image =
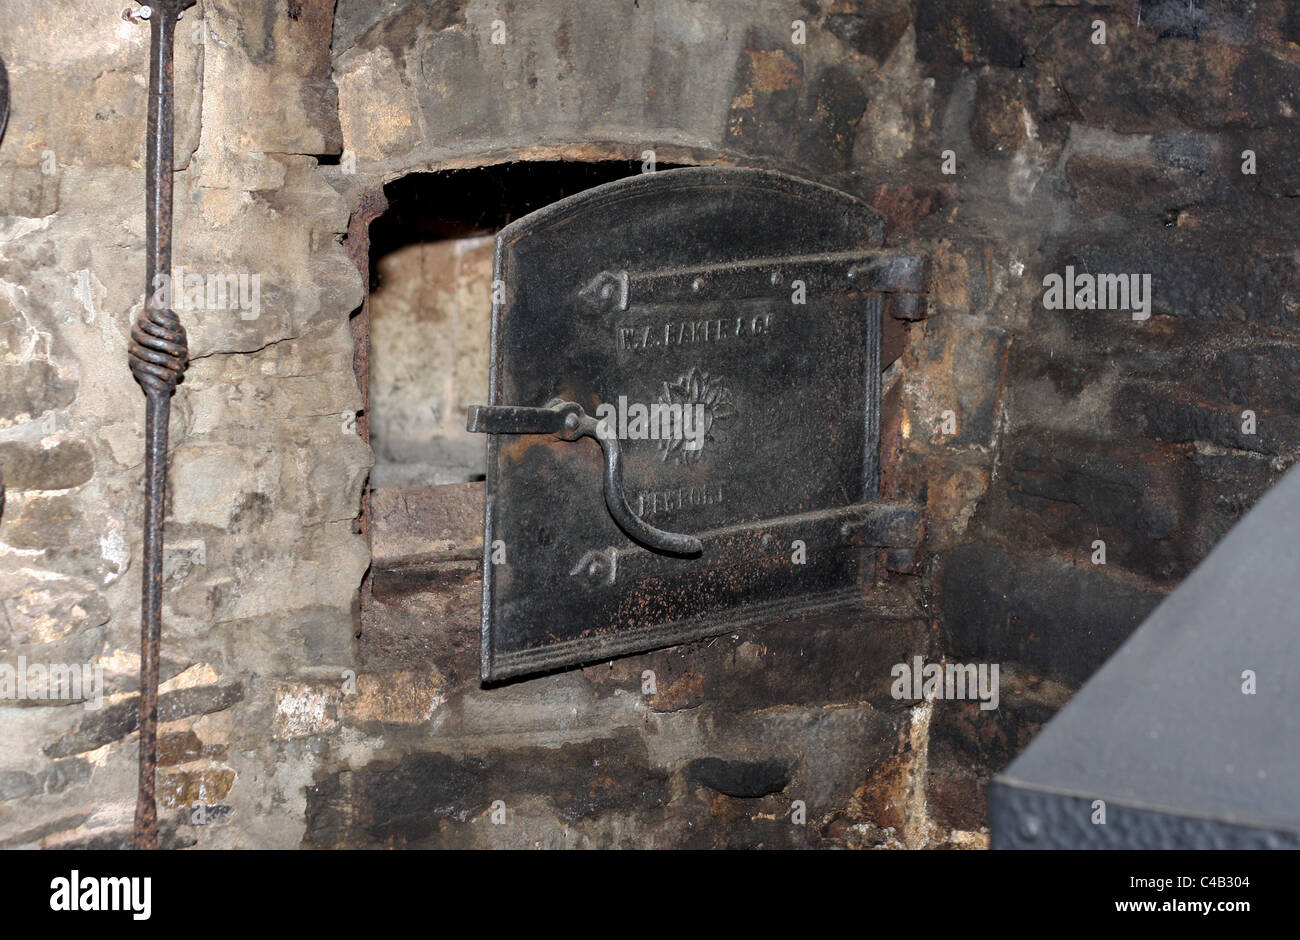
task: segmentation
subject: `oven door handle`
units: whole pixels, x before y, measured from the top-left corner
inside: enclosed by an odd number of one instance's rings
[[[581,405],[574,402],[556,400],[544,407],[474,405],[469,408],[467,431],[494,434],[554,434],[565,441],[575,441],[582,437],[591,437],[600,445],[604,456],[603,494],[608,511],[619,528],[632,540],[649,549],[676,555],[697,555],[703,551],[702,542],[694,536],[661,530],[644,521],[630,507],[623,488],[622,455],[616,434],[605,422],[587,415]]]

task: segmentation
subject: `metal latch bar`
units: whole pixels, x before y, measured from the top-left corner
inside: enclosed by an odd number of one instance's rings
[[[564,401],[555,401],[544,407],[475,405],[470,407],[466,429],[471,432],[501,434],[557,434],[562,440],[575,441],[581,437],[591,437],[601,445],[604,458],[603,493],[607,509],[617,525],[629,538],[649,549],[679,555],[698,555],[704,547],[696,536],[664,531],[647,523],[630,508],[623,486],[622,457],[616,434],[604,421],[590,417],[578,403]]]

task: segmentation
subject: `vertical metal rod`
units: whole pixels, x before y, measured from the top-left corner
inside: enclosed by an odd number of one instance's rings
[[[3,139],[4,134],[7,124],[9,112],[9,93],[7,72],[2,59],[0,62],[0,139]]]
[[[0,140],[3,140],[9,114],[9,86],[6,67],[0,59]],[[0,474],[0,515],[3,514],[5,495],[5,491],[2,472]]]
[[[155,789],[157,754],[157,699],[161,621],[163,530],[166,498],[167,444],[171,394],[185,369],[188,357],[185,331],[170,306],[173,185],[173,49],[176,19],[195,0],[150,0],[150,82],[147,121],[147,171],[146,232],[147,279],[145,304],[130,333],[129,364],[146,397],[145,478],[139,721],[139,784],[134,826],[134,846],[138,849],[158,848],[158,828]]]

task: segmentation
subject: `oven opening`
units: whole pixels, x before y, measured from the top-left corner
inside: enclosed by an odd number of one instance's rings
[[[360,651],[368,666],[432,663],[436,652],[477,648],[487,438],[465,431],[467,406],[488,401],[494,243],[497,232],[512,221],[564,198],[602,184],[643,172],[641,161],[519,162],[456,170],[409,174],[384,186],[387,209],[370,224],[369,375],[368,431],[375,459],[367,493],[372,562],[368,586],[362,597]]]
[[[485,437],[465,431],[466,408],[487,398],[494,235],[509,222],[570,195],[641,171],[639,163],[624,161],[580,163],[552,162],[504,164],[472,169],[406,175],[385,188],[389,209],[371,225],[370,372],[370,437],[375,456],[370,485],[374,490],[482,482],[485,471]]]

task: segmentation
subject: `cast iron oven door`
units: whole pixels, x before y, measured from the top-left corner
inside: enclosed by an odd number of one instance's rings
[[[649,174],[596,187],[508,225],[497,238],[489,405],[470,409],[469,428],[489,433],[482,634],[482,677],[492,680],[723,633],[736,627],[860,602],[861,572],[875,545],[908,544],[917,529],[915,509],[878,504],[881,316],[886,300],[900,317],[918,309],[923,273],[920,258],[879,251],[883,225],[872,209],[835,190],[768,171],[702,168]]]

